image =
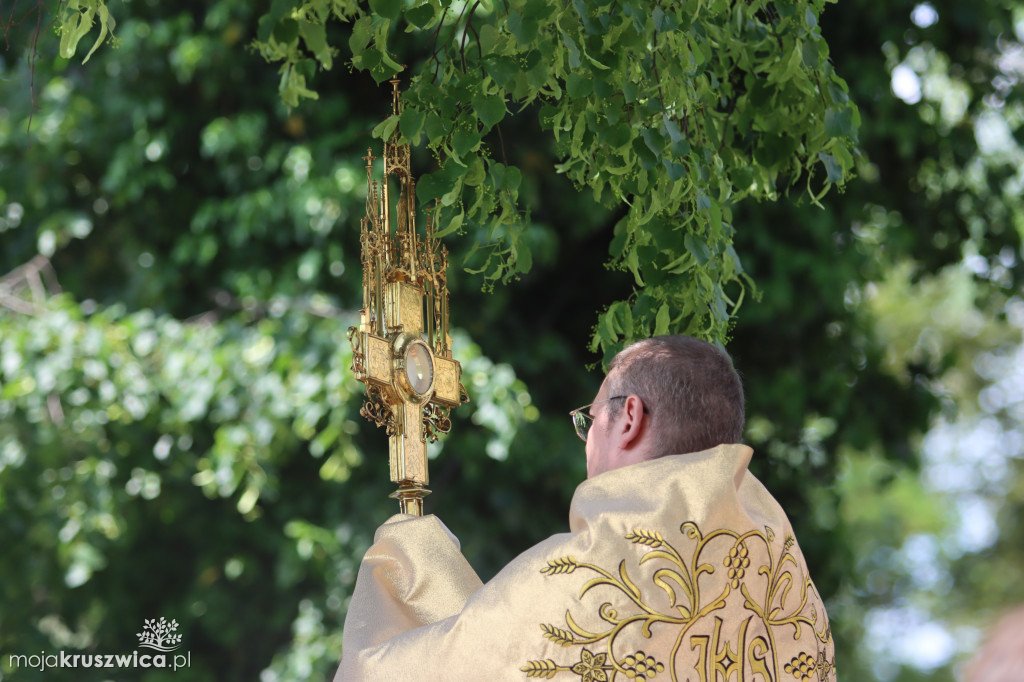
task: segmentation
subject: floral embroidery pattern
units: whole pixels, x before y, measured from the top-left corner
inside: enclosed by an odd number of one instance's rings
[[[564,627],[548,623],[540,624],[544,637],[564,647],[582,646],[579,662],[571,665],[548,659],[530,661],[520,669],[529,677],[553,678],[560,673],[574,673],[584,682],[615,682],[618,677],[645,682],[667,671],[672,682],[690,679],[694,670],[700,682],[711,682],[721,679],[751,679],[780,682],[783,671],[799,682],[835,682],[835,662],[825,657],[832,636],[825,617],[815,609],[821,599],[792,552],[796,540],[788,533],[779,547],[772,528],[742,533],[720,528],[705,536],[695,524],[687,521],[679,529],[692,548],[687,557],[655,530],[635,529],[623,536],[628,542],[646,549],[637,564],[651,563],[650,582],[664,592],[670,608],[652,606],[653,601],[630,576],[625,558],[614,571],[567,556],[548,561],[540,572],[555,580],[581,571],[592,576],[580,587],[579,604],[595,588],[610,588],[619,595],[615,604],[605,599],[587,619],[576,620],[571,610],[566,612]],[[628,629],[649,640],[654,633],[675,635],[669,661],[660,661],[641,650],[624,656],[616,640]],[[721,633],[723,621],[717,614],[737,592],[747,618],[740,624],[738,642]],[[809,628],[818,651],[804,652],[781,667],[774,652],[781,637],[790,642],[800,639]],[[695,651],[696,664],[687,670],[677,670],[679,657]],[[713,632],[705,633],[694,625],[714,623]],[[715,580],[716,566],[725,567],[724,576]],[[765,549],[754,553],[751,542]]]
[[[595,656],[588,649],[583,649],[580,662],[572,666],[571,670],[582,677],[583,682],[607,682],[608,678],[606,673],[604,664],[607,654],[602,653]]]
[[[581,653],[581,658],[579,662],[571,666],[560,666],[550,659],[532,661],[521,669],[529,677],[553,678],[556,673],[564,671],[575,673],[580,676],[583,682],[609,682],[608,673],[613,667],[606,664],[607,653],[603,653],[595,655],[585,647]]]

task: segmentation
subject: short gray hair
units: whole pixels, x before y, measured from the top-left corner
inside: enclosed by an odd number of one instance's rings
[[[652,456],[698,452],[725,443],[738,443],[742,440],[745,418],[744,395],[741,381],[729,355],[717,346],[688,336],[669,335],[654,337],[635,342],[618,353],[611,362],[607,376],[608,396],[637,394],[648,408],[653,428],[663,442]],[[621,403],[613,401],[610,406],[613,416],[621,409]]]

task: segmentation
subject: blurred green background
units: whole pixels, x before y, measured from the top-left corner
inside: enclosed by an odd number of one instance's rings
[[[31,51],[37,4],[3,2],[0,62],[0,679],[300,680],[330,677],[340,654],[340,633],[356,569],[376,526],[396,510],[387,480],[386,436],[358,415],[362,387],[351,380],[346,333],[361,299],[357,232],[366,194],[363,157],[390,99],[367,75],[338,68],[315,77],[320,98],[289,111],[280,103],[277,71],[249,49],[261,10],[244,0],[186,1],[127,0],[115,4],[116,42],[98,49],[87,64],[60,59],[44,13],[37,53]],[[1024,232],[1021,78],[1024,72],[1024,2],[884,2],[851,0],[826,8],[820,22],[837,72],[846,79],[862,116],[858,177],[818,209],[788,201],[735,207],[736,249],[762,295],[743,304],[727,346],[745,380],[754,470],[791,516],[831,618],[842,680],[952,680],[995,616],[1023,599],[1024,381],[1021,237]],[[450,237],[453,326],[471,402],[455,411],[453,433],[432,451],[430,512],[442,516],[484,579],[532,544],[565,528],[568,500],[585,473],[583,450],[565,413],[591,399],[602,377],[587,346],[598,311],[631,291],[631,275],[603,267],[617,216],[554,172],[553,146],[525,116],[504,125],[505,148],[524,173],[521,194],[533,209],[526,236],[535,259],[531,273],[489,294],[460,267],[474,235]],[[47,653],[123,653],[135,649],[145,618],[175,618],[192,661],[189,670],[18,670],[8,656]],[[413,152],[417,173],[432,170],[429,154]]]

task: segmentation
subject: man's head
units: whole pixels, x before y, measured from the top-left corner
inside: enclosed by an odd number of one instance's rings
[[[590,408],[594,421],[587,437],[586,447],[589,477],[623,466],[667,455],[702,451],[723,443],[740,443],[744,425],[744,399],[741,381],[728,355],[714,345],[687,336],[659,336],[634,343],[615,356],[595,400],[602,401]]]

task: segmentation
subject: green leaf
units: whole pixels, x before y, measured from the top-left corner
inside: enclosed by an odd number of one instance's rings
[[[389,56],[376,51],[371,51],[379,56],[379,59],[375,60],[375,65],[369,69],[371,75],[374,79],[376,83],[380,84],[388,80],[403,68],[399,65]],[[364,56],[371,53],[367,51]]]
[[[667,303],[662,303],[656,315],[654,332],[654,336],[665,335],[669,333],[669,327],[671,319],[669,307]]]
[[[73,56],[80,41],[88,32],[92,26],[92,22],[95,12],[91,9],[83,13],[75,11],[71,15],[62,28],[62,36],[59,48],[59,52],[62,58],[69,59]]]
[[[568,64],[571,69],[577,69],[580,67],[581,63],[580,51],[572,37],[565,31],[561,30],[560,32],[563,43],[565,46],[568,53]]]
[[[663,122],[664,132],[669,136],[670,142],[669,148],[673,155],[680,157],[686,156],[690,153],[691,147],[679,127],[677,123],[666,115],[663,115]]]
[[[473,129],[459,128],[452,137],[452,145],[455,151],[461,156],[465,155],[474,149],[480,142],[481,138],[479,132]]]
[[[844,173],[842,168],[833,155],[823,152],[819,152],[819,158],[826,168],[827,176],[829,181],[835,183],[839,183],[843,182]]]
[[[400,16],[404,7],[404,0],[370,0],[370,7],[373,12],[378,15],[386,18],[390,20],[395,20]]]
[[[593,16],[593,11],[587,7],[585,0],[572,0],[572,4],[584,26],[588,34],[593,35],[600,35],[604,33],[605,29]]]
[[[100,19],[100,30],[99,35],[89,51],[83,60],[83,64],[87,63],[92,55],[102,43],[107,36],[108,32],[112,33],[116,23],[109,13],[108,7],[101,1],[97,9]]]
[[[662,163],[665,165],[670,180],[675,181],[682,179],[686,177],[686,169],[683,165],[665,158]]]
[[[461,228],[464,221],[465,215],[464,211],[461,211],[439,229],[435,229],[434,236],[436,238],[440,238],[456,232]]]
[[[583,98],[588,96],[593,90],[594,79],[582,73],[572,72],[566,80],[566,91],[572,98]]]
[[[484,159],[478,156],[474,161],[467,163],[468,170],[464,178],[464,185],[471,187],[476,187],[482,184],[486,177],[486,169]]]
[[[594,76],[592,79],[595,96],[601,99],[607,99],[617,92],[612,84],[601,76]],[[617,114],[616,110],[609,107],[606,111],[609,116]]]
[[[491,24],[486,24],[479,29],[479,41],[480,51],[485,55],[490,55],[494,49],[499,39],[499,34],[496,28]]]
[[[294,10],[298,0],[273,0],[268,15],[275,23]]]
[[[603,122],[598,122],[597,134],[599,141],[613,149],[618,149],[631,142],[631,137],[634,131],[627,123],[623,122],[612,125],[607,124]]]
[[[707,264],[711,257],[711,252],[709,247],[705,240],[689,232],[684,236],[684,245],[688,252],[694,257],[698,264],[702,266]]]
[[[817,18],[814,12],[811,7],[807,7],[805,11],[805,21],[807,26],[812,29],[817,28],[818,24]]]
[[[630,80],[625,80],[622,85],[622,91],[625,102],[630,103],[634,102],[637,98],[638,88],[637,84]]]
[[[413,145],[417,144],[420,134],[423,128],[426,116],[422,111],[407,106],[400,115],[399,128],[403,137]]]
[[[625,261],[626,266],[634,276],[635,283],[638,287],[643,288],[645,284],[640,272],[639,257],[636,249],[629,249],[626,256]]]
[[[529,272],[532,268],[533,260],[531,251],[524,243],[520,242],[517,246],[515,252],[515,261],[516,259],[517,272],[525,274]]]
[[[789,55],[784,68],[781,74],[777,80],[779,82],[785,81],[791,79],[800,69],[803,63],[803,52],[801,43],[798,41],[796,46]]]
[[[299,34],[299,25],[296,20],[289,18],[285,18],[278,22],[273,32],[273,38],[277,41],[284,44],[289,44],[296,40]]]
[[[386,140],[390,139],[399,121],[398,116],[392,115],[387,117],[384,121],[375,126],[371,133],[374,138]]]
[[[728,309],[724,294],[720,287],[716,286],[713,292],[711,305],[711,309],[716,319],[724,322],[728,320]]]
[[[505,176],[505,188],[513,192],[517,191],[521,183],[521,172],[519,168],[515,166],[508,166]]]
[[[517,191],[521,182],[521,172],[517,166],[507,166],[497,162],[491,164],[490,170],[494,189],[500,191],[504,190]]]
[[[848,107],[838,110],[830,108],[826,111],[825,120],[825,133],[831,137],[843,137],[852,138],[855,133],[852,121],[853,111]]]
[[[505,189],[505,178],[508,167],[500,163],[495,162],[490,164],[490,173],[494,190],[499,191]]]
[[[440,197],[440,202],[442,206],[451,206],[457,201],[460,195],[462,187],[461,177],[456,182],[451,185],[447,192]],[[457,166],[457,164],[452,164],[453,166]]]
[[[472,101],[475,112],[481,121],[488,129],[502,120],[507,112],[505,102],[503,97],[499,95],[475,96]]]
[[[549,72],[549,66],[547,61],[541,57],[540,51],[533,51],[537,56],[535,62],[528,70],[526,74],[528,83],[535,89],[539,90],[547,84]]]
[[[420,28],[424,28],[431,24],[436,14],[434,5],[428,2],[424,4],[405,10],[405,17],[407,21]]]
[[[650,148],[641,136],[634,139],[632,144],[632,148],[639,159],[642,167],[646,170],[657,166],[658,162],[657,158]]]
[[[379,67],[381,63],[382,57],[381,53],[375,49],[370,49],[358,55],[354,56],[352,62],[357,68],[371,71]]]
[[[617,301],[610,305],[605,314],[606,314],[610,328],[617,334],[621,334],[628,339],[632,336],[633,326],[633,320],[631,308],[627,302],[623,301]]]
[[[508,29],[513,35],[521,47],[530,44],[536,39],[539,28],[539,25],[536,19],[526,18],[518,12],[514,11],[508,14],[507,23]]]
[[[614,342],[618,339],[619,332],[613,310],[610,307],[602,316],[601,321],[602,325],[605,329],[605,338],[610,342]]]
[[[819,41],[811,40],[804,43],[802,49],[802,60],[805,66],[812,69],[817,68],[821,60],[820,57]]]
[[[710,218],[710,222],[712,230],[711,234],[714,235],[719,234],[722,228],[722,209],[720,205],[717,201],[713,201],[709,209]]]
[[[489,55],[484,58],[484,67],[487,74],[491,76],[497,84],[508,89],[520,72],[519,68],[512,59],[504,55]]]
[[[594,58],[588,53],[584,51],[584,55],[591,64],[595,67],[601,70],[610,70],[609,66],[599,61]]]
[[[373,36],[371,20],[370,16],[364,16],[354,23],[349,41],[349,46],[354,56],[358,56],[363,53],[370,42]]]
[[[302,59],[296,63],[295,68],[297,73],[299,73],[307,81],[312,79],[316,73],[317,63],[311,59]]]
[[[257,37],[257,41],[261,43],[268,43],[273,34],[273,30],[276,25],[276,20],[268,14],[261,17],[258,22]]]
[[[331,51],[327,43],[325,26],[322,24],[303,21],[298,24],[300,33],[307,47],[326,70],[330,70],[332,66],[332,58]]]
[[[625,232],[615,234],[609,245],[609,254],[614,259],[618,259],[622,258],[624,249],[625,249],[628,236]]]
[[[434,112],[429,112],[426,116],[425,131],[430,141],[436,140],[448,134],[451,130],[452,122],[450,118],[440,116]]]
[[[651,14],[651,18],[653,22],[653,26],[656,31],[663,32],[664,28],[663,22],[666,14],[660,6],[656,6]]]
[[[425,205],[439,198],[448,191],[450,183],[450,179],[446,173],[440,171],[421,176],[416,183],[416,190],[417,198],[421,205]]]
[[[524,17],[539,21],[545,21],[549,20],[554,21],[552,14],[557,6],[548,0],[527,0],[525,8],[523,12]]]
[[[667,146],[665,140],[659,132],[649,128],[645,128],[642,132],[642,137],[648,148],[655,156],[661,156]]]
[[[729,171],[731,181],[737,190],[742,191],[749,189],[753,182],[754,176],[751,166],[746,165],[735,167]]]
[[[540,110],[538,117],[542,130],[552,130],[555,126],[555,122],[561,110],[557,107],[550,104],[545,104]]]

